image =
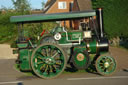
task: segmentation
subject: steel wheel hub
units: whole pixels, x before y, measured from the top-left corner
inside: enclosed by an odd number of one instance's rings
[[[53,65],[55,62],[55,60],[51,58],[46,58],[45,61],[45,63],[49,65]]]
[[[109,62],[105,62],[104,65],[105,68],[108,68],[110,66]]]

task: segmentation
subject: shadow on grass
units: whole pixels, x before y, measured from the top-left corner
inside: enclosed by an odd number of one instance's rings
[[[94,64],[92,64],[85,70],[77,70],[76,68],[72,67],[66,67],[65,71],[62,73],[85,73],[98,74],[97,72]]]
[[[69,65],[65,68],[65,72],[74,73],[78,71],[78,68],[77,70],[71,62],[70,65]]]
[[[95,63],[95,62],[99,55],[95,55],[92,59],[91,63],[87,69],[86,68],[86,72],[94,74],[98,74],[96,70]]]
[[[71,65],[71,66],[66,67],[63,73],[65,74],[68,73],[66,74],[71,73],[88,73],[97,74],[96,69],[94,63],[95,62],[92,62],[89,67],[85,70],[79,70],[75,68],[75,67]],[[30,79],[35,77],[39,77],[32,71],[23,71],[19,69],[19,65],[15,64],[15,66],[16,70],[21,72],[26,76],[23,76],[19,79]]]
[[[86,72],[94,74],[98,74],[95,67],[95,64],[92,62],[90,66],[86,69]]]

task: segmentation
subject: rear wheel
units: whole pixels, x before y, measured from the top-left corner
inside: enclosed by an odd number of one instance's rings
[[[31,64],[32,68],[36,75],[42,78],[47,79],[54,78],[58,76],[62,73],[65,68],[66,64],[66,56],[64,52],[60,47],[60,46],[54,44],[50,44],[46,43],[47,44],[42,44],[35,49],[32,55],[31,62]]]

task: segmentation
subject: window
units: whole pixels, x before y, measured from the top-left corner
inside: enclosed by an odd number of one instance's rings
[[[67,7],[66,2],[58,2],[58,9],[67,9]]]
[[[70,11],[74,10],[73,9],[73,7],[74,3],[72,2],[70,2]]]

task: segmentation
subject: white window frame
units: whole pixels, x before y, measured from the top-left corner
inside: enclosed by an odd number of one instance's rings
[[[58,9],[67,9],[67,2],[63,1],[64,2],[58,2]],[[65,5],[65,6],[64,7],[64,5]]]

